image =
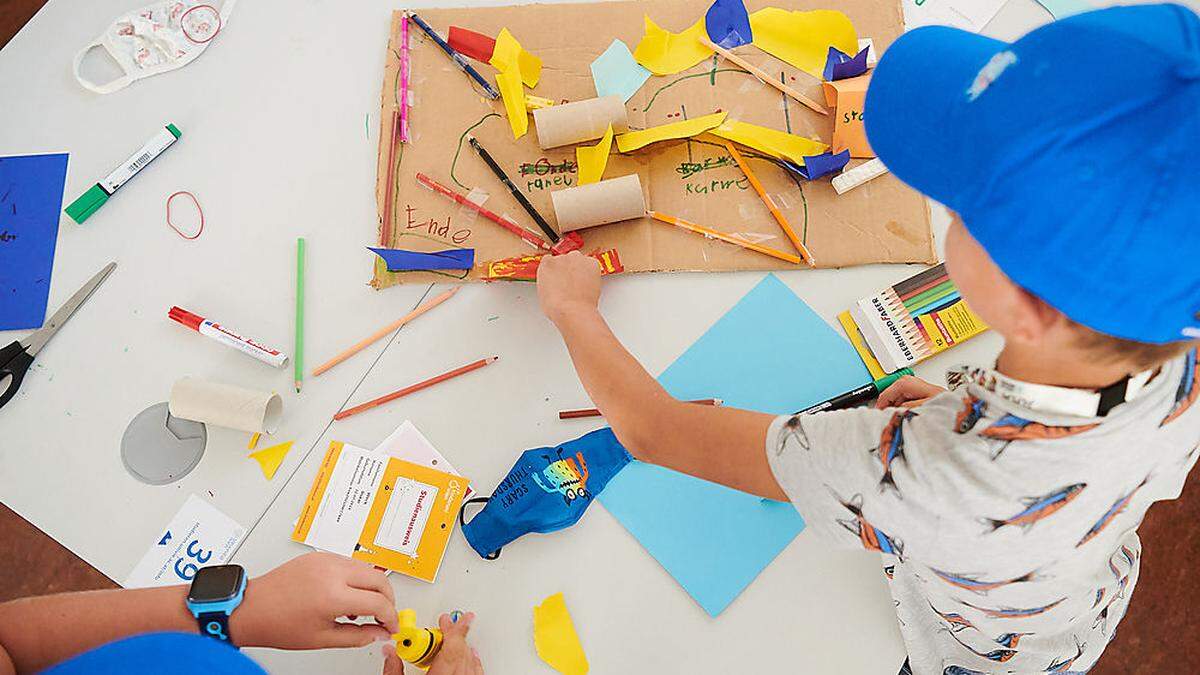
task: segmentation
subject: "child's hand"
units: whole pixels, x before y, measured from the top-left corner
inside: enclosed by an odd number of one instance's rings
[[[564,255],[543,257],[539,265],[537,281],[538,291],[541,307],[546,316],[556,323],[564,316],[576,309],[595,310],[598,304],[600,295],[600,270],[597,261],[576,251]]]
[[[448,614],[440,615],[439,626],[443,634],[443,646],[428,672],[428,675],[483,675],[484,670],[477,652],[467,644],[466,638],[475,617],[474,613],[469,612],[462,615],[458,622],[453,622]]]
[[[465,613],[458,622],[453,622],[449,615],[443,614],[439,619],[439,627],[443,633],[443,645],[427,675],[483,675],[484,671],[477,652],[466,643],[466,637],[475,616],[473,613]],[[384,658],[383,675],[402,675],[405,671],[404,665],[397,655],[393,644],[387,644],[382,647]]]
[[[904,376],[887,388],[879,397],[876,403],[876,408],[881,409],[892,407],[915,407],[927,400],[947,390],[912,376]]]
[[[231,633],[234,641],[241,646],[258,646],[285,649],[313,649],[363,646],[377,640],[388,640],[399,628],[393,591],[386,577],[369,564],[328,553],[315,552],[298,557],[259,577],[249,581],[243,603],[231,616]],[[335,622],[340,617],[374,617],[376,624],[359,625]]]

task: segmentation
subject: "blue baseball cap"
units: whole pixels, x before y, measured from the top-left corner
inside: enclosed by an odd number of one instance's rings
[[[1076,322],[1111,336],[1155,344],[1200,337],[1200,17],[1181,5],[1165,4],[1116,7],[1080,14],[1044,26],[1011,43],[947,27],[923,27],[904,34],[884,53],[873,75],[863,112],[871,148],[899,179],[957,212],[970,232],[1009,278]]]

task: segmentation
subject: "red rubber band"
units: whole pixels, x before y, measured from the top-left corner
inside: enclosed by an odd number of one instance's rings
[[[195,195],[188,191],[177,191],[168,197],[166,203],[166,214],[168,226],[183,238],[187,240],[196,240],[204,231],[205,220],[204,213]],[[192,236],[188,236],[173,223],[171,217],[171,206],[172,200],[181,195],[185,195],[192,200],[199,214],[200,220],[200,225],[198,231]]]
[[[180,17],[180,29],[188,40],[196,44],[203,44],[212,40],[221,30],[223,26],[223,22],[219,11],[211,5],[205,4],[201,4],[192,7],[185,12]],[[213,11],[217,21],[217,29],[206,40],[197,40],[188,34],[184,21],[189,14],[194,11],[201,8],[206,8]]]

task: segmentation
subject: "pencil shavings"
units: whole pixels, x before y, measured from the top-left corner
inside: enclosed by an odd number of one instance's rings
[[[494,261],[487,263],[483,279],[488,280],[536,281],[538,268],[544,255],[527,255]],[[588,255],[598,262],[602,276],[620,273],[625,271],[616,248]]]

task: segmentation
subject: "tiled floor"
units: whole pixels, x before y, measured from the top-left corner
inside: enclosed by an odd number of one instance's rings
[[[1117,637],[1092,675],[1180,675],[1200,672],[1200,641],[1192,637],[1200,621],[1200,588],[1191,577],[1200,569],[1194,557],[1200,555],[1200,472],[1193,472],[1182,500],[1153,508],[1141,529],[1144,551],[1141,583],[1135,593],[1129,615],[1120,626]],[[114,587],[112,582],[0,503],[0,572],[0,601],[31,595]],[[46,0],[0,0],[0,48],[39,10]]]

